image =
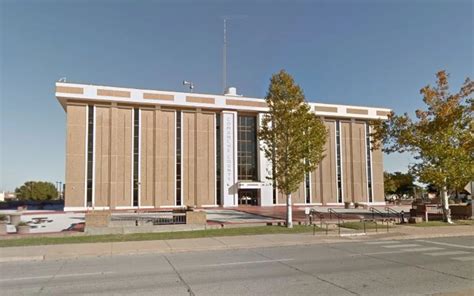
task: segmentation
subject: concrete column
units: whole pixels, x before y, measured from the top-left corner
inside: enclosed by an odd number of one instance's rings
[[[265,146],[263,142],[259,141],[258,142],[259,147],[258,152],[258,177],[259,181],[263,183],[260,190],[260,194],[261,206],[273,206],[273,190],[272,181],[267,179],[267,177],[271,177],[272,166],[271,160],[267,159],[263,150],[264,145]],[[260,128],[263,119],[265,114],[263,113],[259,113],[257,118],[258,128]]]
[[[222,145],[221,154],[221,172],[222,176],[221,185],[222,186],[221,190],[223,205],[225,207],[238,206],[237,169],[237,112],[229,111],[223,111],[221,114],[221,141]]]
[[[118,157],[118,129],[118,112],[116,103],[111,105],[110,114],[110,130],[109,128],[110,134],[110,169],[109,167],[110,192],[108,204],[111,209],[115,209],[117,205],[117,196],[118,194],[117,189],[117,185]]]

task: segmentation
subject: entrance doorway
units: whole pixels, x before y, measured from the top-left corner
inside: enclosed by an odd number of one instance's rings
[[[238,194],[238,204],[241,205],[249,205],[258,206],[259,204],[259,190],[257,189],[239,189]]]

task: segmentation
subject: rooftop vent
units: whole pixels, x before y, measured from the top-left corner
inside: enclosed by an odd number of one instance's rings
[[[224,95],[229,96],[241,96],[243,95],[238,95],[237,93],[237,89],[234,87],[228,87],[225,92]]]

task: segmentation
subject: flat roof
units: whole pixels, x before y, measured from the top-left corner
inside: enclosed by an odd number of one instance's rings
[[[117,87],[109,86],[63,82],[56,82],[56,97],[66,111],[66,100],[75,100],[88,101],[92,103],[109,102],[123,103],[143,105],[155,105],[175,107],[243,111],[266,112],[268,108],[264,99],[252,97],[184,92]],[[313,112],[320,116],[331,117],[360,118],[358,119],[386,119],[391,110],[387,108],[370,107],[334,104],[318,103],[308,102]]]

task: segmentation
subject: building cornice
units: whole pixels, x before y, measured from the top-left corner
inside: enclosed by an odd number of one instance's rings
[[[183,108],[200,108],[207,109],[264,112],[268,111],[266,104],[264,99],[240,96],[219,95],[183,92],[128,88],[74,83],[56,82],[56,97],[65,110],[67,100],[75,100],[86,101],[95,103],[102,102],[110,102],[143,105],[156,105]],[[386,108],[379,108],[333,104],[313,103],[309,103],[313,112],[319,116],[330,117],[365,119],[386,119],[391,110]]]

